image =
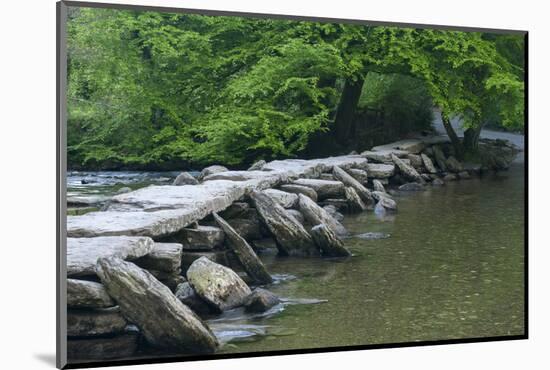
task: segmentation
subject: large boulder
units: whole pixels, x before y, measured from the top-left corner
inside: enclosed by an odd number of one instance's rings
[[[182,243],[182,248],[185,250],[211,250],[222,245],[225,237],[223,232],[219,227],[199,225],[199,226],[192,228],[186,228],[180,231],[173,239],[177,240]]]
[[[187,278],[196,293],[203,299],[220,312],[243,305],[247,296],[252,292],[247,284],[231,269],[215,263],[206,258],[200,258],[191,265],[187,272]]]
[[[386,179],[392,176],[395,172],[395,165],[392,163],[385,164],[371,163],[366,164],[366,170],[370,178],[382,179]]]
[[[314,240],[319,247],[323,256],[332,257],[342,257],[351,256],[351,253],[344,247],[343,243],[339,237],[331,231],[332,230],[323,224],[315,225],[311,230],[311,234]]]
[[[67,276],[71,277],[95,275],[95,267],[98,259],[108,257],[116,257],[127,260],[134,260],[150,253],[154,247],[154,242],[151,238],[147,237],[111,236],[102,236],[104,237],[81,238],[67,238]]]
[[[370,191],[354,178],[345,171],[337,166],[333,166],[333,174],[335,178],[339,180],[345,185],[354,189],[360,197],[367,205],[373,203],[372,194],[371,196]]]
[[[264,312],[275,306],[281,302],[279,298],[269,291],[261,288],[256,288],[246,299],[244,305],[245,311],[250,312]]]
[[[281,206],[266,194],[262,192],[255,191],[251,193],[251,197],[262,220],[268,228],[277,242],[280,253],[287,255],[314,255],[318,254],[318,250],[315,246],[311,237],[303,226]],[[310,198],[300,194],[299,196],[309,199],[312,202]]]
[[[244,268],[247,273],[255,282],[262,284],[272,283],[272,279],[270,275],[262,262],[258,257],[252,248],[225,220],[215,213],[213,215],[215,220],[225,233],[228,247],[234,252],[237,258]]]
[[[429,156],[423,153],[421,156],[422,162],[424,166],[429,173],[433,174],[437,173],[437,170],[434,165],[432,161]]]
[[[414,181],[417,181],[423,183],[424,181],[420,175],[416,170],[416,169],[409,164],[408,164],[403,160],[394,155],[392,155],[392,159],[397,167],[398,167],[400,171],[403,176]]]
[[[268,195],[280,204],[284,208],[288,209],[293,208],[297,205],[298,201],[298,195],[291,193],[275,189],[267,189],[262,192]]]
[[[213,165],[203,169],[200,173],[197,179],[201,181],[206,177],[213,174],[218,173],[229,171],[226,167],[219,165]]]
[[[67,306],[70,308],[105,308],[115,306],[115,302],[111,298],[102,284],[95,282],[72,279],[67,279]]]
[[[305,220],[312,225],[324,224],[334,233],[339,236],[344,236],[348,234],[348,233],[344,226],[330,215],[326,210],[322,208],[314,202],[309,198],[305,196],[300,194],[299,197],[299,208],[301,212],[304,216]]]
[[[172,185],[176,186],[185,185],[195,185],[199,184],[198,180],[190,174],[187,172],[181,172],[175,179]]]
[[[132,263],[126,262],[119,258],[101,258],[97,264],[97,274],[106,288],[110,296],[116,300],[124,316],[130,321],[138,326],[149,344],[168,350],[187,351],[191,353],[210,353],[215,351],[219,344],[215,336],[204,322],[190,309],[179,301],[172,292],[149,273]]]
[[[123,332],[128,323],[117,306],[112,308],[88,310],[69,310],[67,314],[67,335],[70,337],[93,336],[98,335],[113,334]]]
[[[155,243],[153,251],[135,261],[136,264],[141,267],[150,270],[157,270],[167,272],[179,271],[181,267],[182,245],[178,243]]]
[[[318,198],[318,196],[316,192],[313,188],[310,187],[293,184],[286,184],[280,186],[280,190],[290,193],[297,194],[303,194],[309,197],[314,201],[317,202]]]
[[[298,185],[309,187],[316,191],[319,200],[323,199],[332,198],[340,198],[344,196],[345,188],[344,184],[340,181],[336,181],[316,179],[298,179],[293,182],[293,184]]]

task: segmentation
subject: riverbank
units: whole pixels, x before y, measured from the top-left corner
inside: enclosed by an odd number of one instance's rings
[[[326,266],[350,259],[349,231],[341,222],[354,214],[371,215],[381,220],[394,218],[402,194],[425,193],[426,189],[480,176],[484,171],[483,167],[460,164],[450,153],[445,138],[424,138],[403,141],[374,148],[362,154],[308,161],[295,160],[260,163],[252,171],[228,171],[220,167],[207,169],[196,179],[192,176],[181,176],[179,182],[188,185],[152,186],[115,196],[101,206],[105,211],[68,217],[69,253],[70,278],[91,280],[103,287],[95,287],[120,304],[115,316],[119,326],[98,332],[75,331],[69,340],[70,348],[77,348],[85,341],[89,345],[88,356],[106,357],[105,349],[117,345],[116,355],[131,356],[145,349],[137,344],[143,337],[148,347],[168,349],[176,345],[186,353],[213,352],[236,336],[227,335],[227,322],[216,322],[240,307],[256,307],[250,300],[258,301],[262,317],[279,312],[292,303],[304,303],[284,297],[270,297],[268,292],[250,293],[257,285],[275,289],[292,277],[275,275],[264,261],[274,255],[326,257],[314,259]],[[138,308],[120,302],[131,302],[138,285],[154,292],[156,303],[160,299],[181,314],[155,322],[142,314],[148,310],[146,300],[140,302],[143,312],[135,312]],[[184,327],[187,339],[182,343],[181,333],[174,333],[168,342],[158,343],[158,337],[167,333],[150,331],[149,327],[165,327],[170,320]],[[96,323],[106,307],[85,307],[88,322]],[[221,273],[223,289],[213,289],[209,281]],[[255,328],[238,335],[251,336],[261,334],[262,330]],[[364,235],[366,239],[385,237],[384,233]],[[152,278],[135,265],[143,267],[157,278]],[[116,249],[114,241],[122,239],[130,235]],[[121,337],[126,340],[125,351],[120,350]],[[128,328],[120,323],[132,324],[132,334],[128,335]],[[82,352],[73,352],[73,359],[81,359]],[[131,276],[133,283],[126,287],[127,281],[123,276]],[[303,261],[303,258],[287,258],[286,261]],[[132,264],[120,262],[120,258],[131,260]],[[94,263],[101,256],[99,269]],[[218,211],[221,219],[211,215]],[[71,311],[84,307],[69,307]]]

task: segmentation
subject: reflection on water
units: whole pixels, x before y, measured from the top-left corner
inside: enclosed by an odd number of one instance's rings
[[[278,314],[245,319],[239,323],[264,328],[245,340],[236,340],[223,347],[222,352],[244,352],[387,343],[524,334],[524,200],[523,167],[518,163],[508,172],[450,184],[423,192],[405,194],[395,197],[399,205],[399,212],[393,221],[378,220],[372,212],[347,217],[344,222],[351,233],[357,235],[369,233],[371,237],[355,237],[344,240],[355,256],[344,260],[335,260],[262,256],[270,271],[279,274],[292,274],[297,278],[268,288],[281,297],[309,297],[329,300],[324,304],[287,306]],[[284,336],[269,333],[284,332]]]

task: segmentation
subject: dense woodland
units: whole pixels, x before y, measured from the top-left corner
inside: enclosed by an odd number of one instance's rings
[[[458,156],[476,152],[480,129],[486,124],[521,131],[524,120],[524,40],[522,35],[498,34],[232,17],[209,16],[100,9],[75,8],[70,10],[68,28],[68,155],[70,168],[106,169],[123,168],[183,168],[214,162],[240,167],[259,159],[295,157],[320,153],[336,154],[365,149],[366,141],[358,141],[357,128],[368,130],[373,114],[385,125],[399,126],[394,135],[429,129],[432,120],[433,108],[437,106]],[[457,137],[448,121],[459,115],[467,128],[464,139]]]

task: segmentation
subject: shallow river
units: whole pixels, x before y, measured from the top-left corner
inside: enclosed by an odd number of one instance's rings
[[[287,304],[276,309],[269,315],[262,317],[243,316],[242,311],[229,312],[220,318],[209,322],[225,344],[220,352],[245,352],[434,340],[524,334],[524,197],[523,162],[518,160],[508,172],[452,183],[423,192],[395,195],[400,210],[393,218],[379,219],[371,212],[345,218],[344,223],[352,235],[367,233],[382,233],[389,238],[368,240],[353,237],[344,241],[355,256],[347,259],[287,258],[265,255],[261,256],[271,273],[280,278],[278,283],[267,287],[276,294],[287,299],[311,298],[328,300],[317,304]],[[142,174],[147,181],[132,183],[136,188],[148,183],[166,183],[168,174]],[[69,179],[69,192],[75,195],[84,193],[73,174]],[[122,186],[118,178],[100,190],[100,183],[94,195]]]

